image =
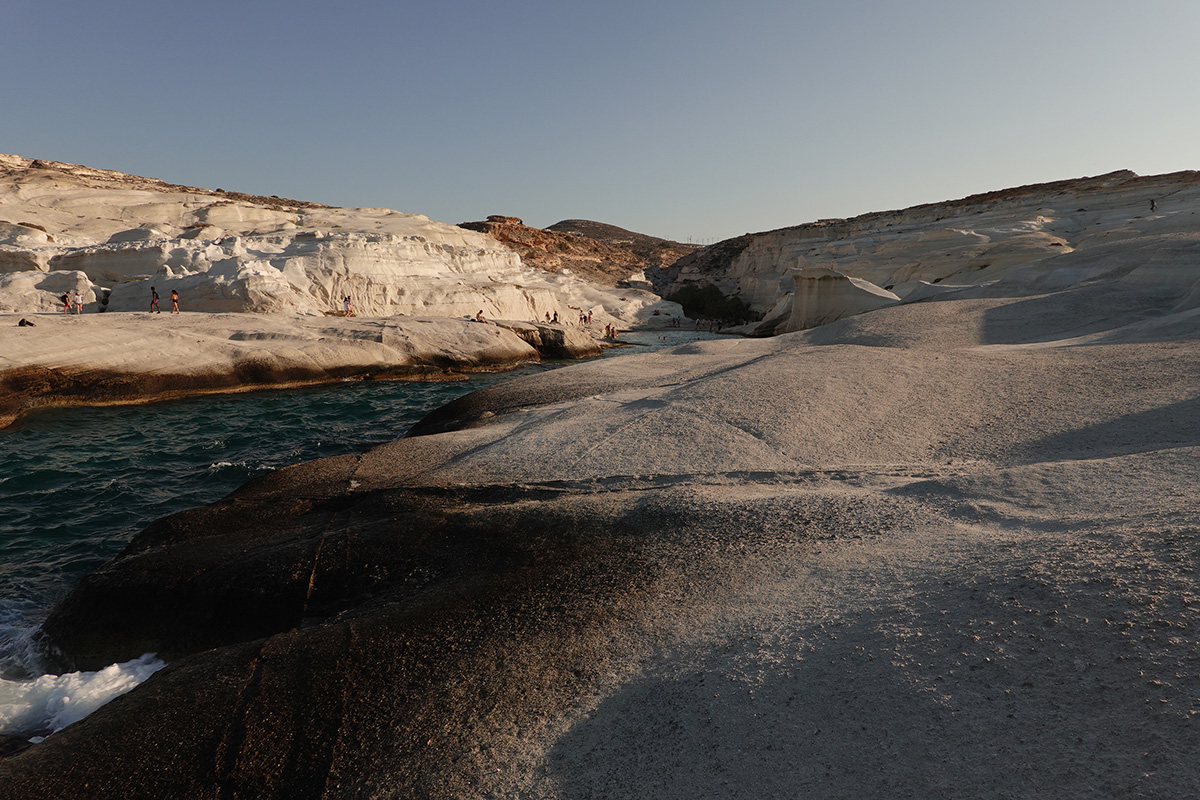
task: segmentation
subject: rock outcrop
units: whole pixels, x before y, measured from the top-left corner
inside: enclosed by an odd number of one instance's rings
[[[191,395],[321,383],[361,378],[439,380],[462,379],[463,373],[481,369],[498,370],[535,360],[588,358],[601,353],[596,338],[581,328],[532,323],[503,321],[484,323],[435,317],[345,318],[233,314],[132,314],[39,315],[33,328],[19,326],[17,315],[0,315],[0,429],[29,410],[50,406],[137,403]]]
[[[871,311],[900,302],[899,297],[864,280],[847,276],[828,268],[810,268],[797,269],[793,274],[794,292],[789,319],[774,330],[780,333],[807,329],[834,322],[841,318]]]
[[[680,313],[648,291],[609,288],[561,271],[557,275],[523,264],[516,253],[491,238],[421,216],[374,208],[347,209],[174,185],[119,173],[0,155],[0,273],[25,274],[0,297],[0,311],[27,312],[45,308],[55,293],[41,290],[36,274],[82,273],[102,291],[108,311],[146,310],[152,285],[163,296],[178,290],[183,308],[200,311],[320,314],[339,312],[347,295],[360,315],[473,316],[481,309],[492,318],[542,320],[548,312],[569,320],[572,309],[592,310],[595,323],[627,327],[655,321],[653,311]]]
[[[588,238],[615,247],[626,249],[632,252],[642,261],[647,278],[653,283],[656,275],[685,256],[699,249],[698,245],[677,242],[634,232],[612,225],[589,220],[569,219],[548,226],[545,230]]]
[[[675,263],[658,289],[665,296],[684,283],[713,282],[728,295],[737,295],[760,313],[768,313],[795,289],[793,269],[827,268],[854,279],[864,280],[906,299],[910,290],[921,290],[912,299],[926,299],[934,294],[921,285],[992,286],[1001,291],[1047,291],[1112,278],[1135,284],[1155,283],[1170,292],[1197,284],[1192,266],[1200,250],[1200,173],[1188,172],[1142,177],[1126,170],[1096,177],[1019,187],[896,211],[872,213],[850,219],[834,219],[739,237],[712,245]],[[791,319],[776,312],[775,319]]]
[[[511,248],[519,254],[523,263],[556,274],[566,271],[595,284],[614,287],[641,284],[652,287],[648,276],[681,255],[695,249],[694,247],[638,234],[613,226],[581,220],[567,220],[545,229],[538,229],[524,225],[520,218],[492,214],[484,221],[460,223],[460,227],[484,233]]]

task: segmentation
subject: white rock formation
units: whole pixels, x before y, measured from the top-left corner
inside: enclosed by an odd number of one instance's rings
[[[1096,177],[1016,188],[897,211],[873,213],[846,220],[829,220],[748,236],[748,244],[727,263],[723,273],[710,275],[729,294],[737,294],[759,312],[768,312],[788,293],[796,292],[793,269],[824,268],[877,285],[907,300],[927,299],[940,291],[927,287],[994,285],[998,290],[1025,292],[1054,290],[1098,280],[1123,280],[1142,285],[1156,285],[1183,298],[1190,294],[1200,278],[1195,265],[1200,262],[1200,171],[1143,177],[1124,171]]]
[[[186,310],[318,314],[339,312],[347,295],[359,315],[473,316],[481,309],[487,317],[540,320],[557,312],[564,321],[577,317],[579,308],[594,311],[593,323],[629,326],[651,321],[655,310],[680,316],[680,308],[639,289],[600,289],[567,274],[553,275],[524,266],[516,254],[485,235],[413,215],[381,208],[333,208],[272,198],[259,198],[173,185],[114,172],[0,155],[0,273],[80,273],[103,289],[96,295],[106,310],[143,310],[148,307],[151,285],[165,298],[176,289]],[[27,276],[0,296],[0,309],[19,312],[39,310],[53,304],[55,289],[43,290],[35,277]]]
[[[78,271],[64,271],[42,272],[33,269],[0,274],[0,313],[29,313],[61,311],[63,307],[62,295],[72,295],[77,290],[83,295],[85,312],[99,311],[99,302],[104,292],[97,292],[85,273]]]
[[[501,369],[544,358],[586,358],[601,353],[597,340],[583,328],[501,321],[487,324],[442,317],[335,318],[280,314],[164,313],[34,314],[0,314],[0,429],[31,408],[59,405],[141,402],[193,394],[321,383],[366,377],[444,379],[447,370]]]
[[[788,321],[778,328],[777,332],[784,332],[802,330],[833,322],[847,316],[851,316],[898,303],[901,299],[896,295],[862,279],[849,277],[837,271],[823,267],[797,269],[793,274],[795,292]]]

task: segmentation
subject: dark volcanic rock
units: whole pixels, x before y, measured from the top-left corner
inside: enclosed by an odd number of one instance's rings
[[[352,457],[283,470],[209,509],[178,515],[148,528],[121,557],[59,607],[47,629],[77,663],[93,666],[159,644],[176,662],[84,721],[0,765],[6,800],[52,797],[467,797],[495,778],[497,760],[519,770],[546,729],[654,647],[652,628],[687,626],[695,613],[737,579],[740,547],[732,561],[720,534],[735,523],[722,503],[688,511],[682,495],[645,493],[646,484],[627,482],[597,496],[568,485],[477,486],[472,489],[344,491]],[[797,541],[794,507],[761,508],[763,535]],[[806,503],[811,533],[847,511],[837,503],[817,509]],[[893,525],[904,517],[883,509],[871,525]]]
[[[0,734],[0,758],[3,758],[14,755],[32,746],[30,741],[24,737],[12,735]]]

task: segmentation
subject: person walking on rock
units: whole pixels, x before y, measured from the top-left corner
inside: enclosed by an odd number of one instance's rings
[[[150,313],[161,313],[159,306],[159,296],[155,287],[151,286],[151,294]]]
[[[172,289],[171,293],[172,309],[171,313],[179,313],[178,300],[178,293],[176,289]]]
[[[77,315],[82,313],[83,303],[83,298],[79,290],[74,290],[74,304],[75,312]]]
[[[63,305],[63,309],[64,313],[69,314],[71,311],[71,302],[69,294],[64,294],[61,298]]]

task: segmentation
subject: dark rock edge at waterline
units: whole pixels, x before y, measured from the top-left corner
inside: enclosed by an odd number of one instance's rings
[[[472,358],[453,358],[444,354],[428,354],[414,364],[379,363],[338,368],[248,358],[226,369],[185,372],[137,372],[71,367],[53,367],[37,364],[0,370],[0,431],[12,425],[23,415],[39,409],[58,407],[140,404],[208,394],[245,392],[268,389],[293,388],[362,379],[423,381],[458,381],[471,372],[508,370],[539,359],[581,359],[599,356],[602,347],[592,338],[549,325],[509,323],[502,326],[534,348],[536,357],[518,361],[488,359],[481,354]]]

